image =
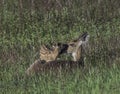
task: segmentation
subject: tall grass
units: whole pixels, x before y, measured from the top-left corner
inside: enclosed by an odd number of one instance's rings
[[[69,93],[71,94],[76,93],[89,94],[87,93],[94,94],[102,94],[100,93],[107,94],[105,93],[114,94],[119,94],[120,91],[119,90],[120,84],[119,86],[120,78],[119,74],[120,76],[119,66],[118,68],[115,64],[114,66],[110,68],[101,66],[97,67],[90,67],[92,68],[87,67],[87,69],[73,69],[73,70],[69,72],[64,72],[66,71],[62,70],[56,74],[53,72],[43,73],[37,76],[27,77],[23,74],[25,72],[21,71],[25,69],[19,70],[16,72],[12,71],[15,69],[13,68],[5,67],[8,69],[5,72],[5,68],[4,66],[4,71],[1,72],[2,75],[0,87],[1,91],[1,94],[6,93],[12,94],[16,93],[18,94],[25,93],[29,94],[36,93],[48,94],[55,93],[59,94],[64,93]],[[19,63],[19,69],[23,67]],[[15,65],[11,66],[13,67]]]
[[[19,6],[21,0],[15,1],[17,0],[8,0],[10,1],[1,0],[0,7],[0,90],[0,94],[23,94],[32,94],[32,93],[36,94],[40,93],[45,94],[59,93],[57,94],[65,93],[69,93],[74,94],[72,93],[93,94],[119,94],[120,90],[119,91],[120,85],[120,46],[120,21],[119,14],[120,16],[119,0],[78,0],[72,1],[74,0],[59,1],[59,5],[57,0],[53,1],[52,0],[48,3],[43,1],[35,1],[31,8],[30,2],[28,0],[22,1],[22,7]],[[84,32],[88,32],[90,35],[89,47],[87,48],[85,56],[85,67],[78,69],[72,69],[69,71],[61,70],[57,73],[52,71],[43,73],[38,75],[33,75],[32,77],[28,77],[25,75],[25,71],[35,60],[39,58],[39,49],[42,44],[46,44],[51,45],[52,43],[59,42],[65,43],[69,41],[78,37],[78,36]],[[59,58],[64,59],[69,59],[65,54]]]

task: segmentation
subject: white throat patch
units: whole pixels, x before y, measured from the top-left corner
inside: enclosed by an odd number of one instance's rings
[[[75,50],[72,54],[74,61],[77,61],[77,52],[79,48],[82,44],[84,42],[80,41],[79,42]]]
[[[79,41],[78,46],[81,46],[83,42],[81,41]]]
[[[74,61],[77,61],[76,56],[76,52],[73,52],[72,54]]]

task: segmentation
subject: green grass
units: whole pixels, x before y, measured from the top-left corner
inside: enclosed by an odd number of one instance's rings
[[[1,54],[0,65],[0,94],[76,94],[74,93],[79,94],[79,93],[84,94],[119,94],[120,90],[120,47],[119,43],[120,35],[120,28],[119,19],[117,19],[107,23],[97,25],[92,23],[86,26],[79,23],[76,24],[78,25],[74,25],[68,33],[59,30],[65,30],[60,27],[59,28],[57,33],[52,32],[50,28],[52,28],[53,30],[54,24],[53,25],[52,23],[53,27],[47,27],[49,31],[50,32],[46,32],[44,36],[42,34],[45,33],[38,30],[35,31],[37,32],[32,32],[32,28],[26,28],[31,30],[27,30],[24,32],[19,32],[15,34],[16,31],[12,31],[8,33],[5,31],[7,33],[2,33],[2,34],[0,41],[2,50],[1,48],[0,50]],[[47,73],[43,73],[38,75],[34,75],[30,77],[26,77],[25,75],[25,71],[29,66],[31,64],[36,60],[34,59],[38,59],[39,55],[38,53],[41,43],[47,44],[51,44],[48,42],[64,42],[62,43],[72,40],[70,39],[74,39],[80,35],[84,30],[88,31],[91,37],[90,39],[88,51],[86,55],[85,56],[85,68],[83,69],[72,69],[72,71],[68,71],[62,70],[56,73],[52,71],[51,71]],[[61,55],[61,59],[67,59],[66,55],[62,56]],[[34,27],[40,29],[41,27],[40,28],[36,27]],[[35,24],[33,27],[36,26]]]
[[[120,92],[120,19],[119,4],[119,0],[117,0],[114,2],[111,0],[99,0],[99,2],[94,0],[90,1],[91,0],[76,0],[78,1],[72,0],[64,0],[59,3],[62,4],[62,8],[56,7],[58,3],[51,1],[49,6],[54,3],[54,5],[50,10],[46,10],[46,7],[43,2],[35,1],[36,6],[34,9],[35,13],[31,14],[30,9],[31,9],[30,2],[23,0],[23,7],[20,11],[19,2],[15,0],[9,1],[1,2],[0,11],[0,94],[119,94]],[[28,77],[25,74],[26,69],[37,59],[39,58],[39,49],[42,44],[46,44],[50,45],[53,43],[60,42],[65,43],[70,41],[78,37],[78,36],[84,32],[88,32],[90,35],[89,47],[87,48],[85,56],[85,68],[73,69],[69,71],[63,70],[56,72],[51,71]],[[70,59],[69,56],[64,55],[59,58],[62,59]],[[69,2],[70,5],[66,5],[64,1]]]
[[[5,64],[4,68],[0,68],[1,81],[0,82],[0,88],[1,94],[40,94],[38,93],[45,94],[51,94],[55,93],[60,94],[64,94],[68,93],[71,94],[75,93],[88,94],[109,94],[119,94],[120,90],[119,91],[120,85],[120,67],[115,65],[114,65],[110,67],[106,66],[106,67],[102,65],[103,66],[89,67],[85,67],[85,69],[73,69],[72,71],[66,72],[63,70],[62,70],[58,72],[57,73],[53,72],[42,73],[38,75],[34,75],[30,77],[25,76],[24,72],[25,70],[25,66],[20,64],[16,65],[17,64],[14,64],[10,66],[6,66]]]
[[[120,31],[119,33],[120,28],[119,19],[106,23],[97,25],[92,23],[86,26],[79,23],[78,24],[73,26],[71,30],[67,33],[63,35],[64,31],[59,31],[59,28],[57,33],[50,31],[43,36],[41,35],[43,32],[37,30],[36,32],[32,32],[32,29],[28,27],[27,29],[31,29],[29,30],[31,31],[19,32],[16,34],[12,33],[11,32],[9,37],[9,33],[2,33],[2,36],[0,41],[2,49],[0,49],[1,54],[0,65],[0,94],[55,94],[76,94],[74,93],[80,94],[78,93],[85,94],[119,94],[120,90],[120,57],[120,47],[119,43],[120,35]],[[62,43],[72,40],[70,39],[74,39],[80,35],[85,30],[87,30],[91,37],[89,43],[89,45],[87,53],[85,56],[85,68],[83,69],[72,69],[72,71],[67,71],[63,70],[56,72],[51,71],[47,73],[43,73],[38,75],[34,75],[30,77],[26,77],[25,75],[25,71],[29,66],[31,64],[36,60],[34,59],[38,59],[39,55],[38,53],[41,42],[45,44],[51,44],[48,42],[64,42]],[[68,59],[65,54],[60,58],[63,59]],[[48,27],[48,31],[49,29],[54,27]],[[61,28],[60,26],[61,30],[64,30]],[[115,30],[115,32],[112,31]],[[56,36],[53,35],[55,34]]]

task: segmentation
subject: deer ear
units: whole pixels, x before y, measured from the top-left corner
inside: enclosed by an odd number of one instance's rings
[[[88,43],[90,36],[90,35],[85,32],[83,35],[82,33],[82,35],[79,39],[79,45],[78,43],[79,46],[83,44],[83,45]]]
[[[90,35],[86,33],[85,33],[81,36],[80,41],[82,41],[82,43],[87,43],[89,41]]]
[[[88,35],[85,37],[85,41],[88,42],[90,37],[90,35]]]

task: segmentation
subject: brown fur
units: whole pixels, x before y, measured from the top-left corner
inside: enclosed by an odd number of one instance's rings
[[[48,62],[56,60],[57,57],[59,53],[60,48],[57,46],[51,48],[53,49],[48,49],[47,47],[43,45],[42,47],[41,45],[40,54],[40,59],[42,60],[46,60],[44,61]]]
[[[69,45],[67,52],[68,53],[73,54],[71,53],[75,52],[76,49],[76,55],[77,53],[76,58],[77,60],[76,61],[79,61],[80,57],[81,59],[82,51],[82,46],[80,46],[77,50],[76,47],[78,43],[79,42],[71,42],[67,45]],[[74,59],[72,60],[75,61]]]
[[[30,66],[25,72],[27,75],[30,75],[38,71],[39,71],[39,69],[44,65],[40,62],[43,62],[39,59],[37,60],[32,64]]]
[[[61,46],[60,44],[59,47],[57,45],[55,48],[51,49],[49,49],[46,47],[41,48],[41,55],[40,59],[42,60],[37,60],[27,69],[26,74],[29,75],[32,73],[37,73],[35,72],[41,71],[53,69],[66,68],[72,68],[72,67],[81,65],[84,66],[83,58],[84,59],[82,56],[83,52],[82,53],[83,48],[82,50],[82,44],[86,42],[86,39],[88,41],[88,39],[85,38],[88,36],[84,34],[82,35],[85,35],[81,38],[75,41],[73,41],[62,47]],[[67,49],[67,53],[71,53],[74,59],[73,61],[56,61],[57,56],[60,54],[64,53]],[[43,63],[42,65],[43,61],[44,63],[44,65]],[[45,62],[49,62],[47,63],[45,63]],[[43,57],[42,55],[43,53]]]
[[[58,55],[65,53],[67,48],[68,48],[68,45],[66,44],[58,43],[57,45],[53,46],[50,48],[49,48],[46,46],[45,45],[41,46],[40,51],[40,60],[43,60],[47,62],[45,63],[51,62],[49,61],[53,61],[57,59]]]
[[[79,37],[78,39],[74,40],[69,43],[68,42],[68,46],[67,53],[72,54],[73,60],[74,61],[79,61],[82,57],[83,59],[83,45],[87,43],[89,38],[89,36],[86,32],[80,36]]]
[[[55,60],[57,61],[52,61],[48,63],[44,63],[42,64],[43,61],[39,60],[37,60],[27,69],[26,74],[29,75],[36,73],[40,73],[44,71],[48,71],[52,70],[56,71],[54,70],[65,69],[70,69],[74,68],[79,67],[81,66],[81,62],[80,64],[81,61],[73,62],[75,61],[59,61]]]

